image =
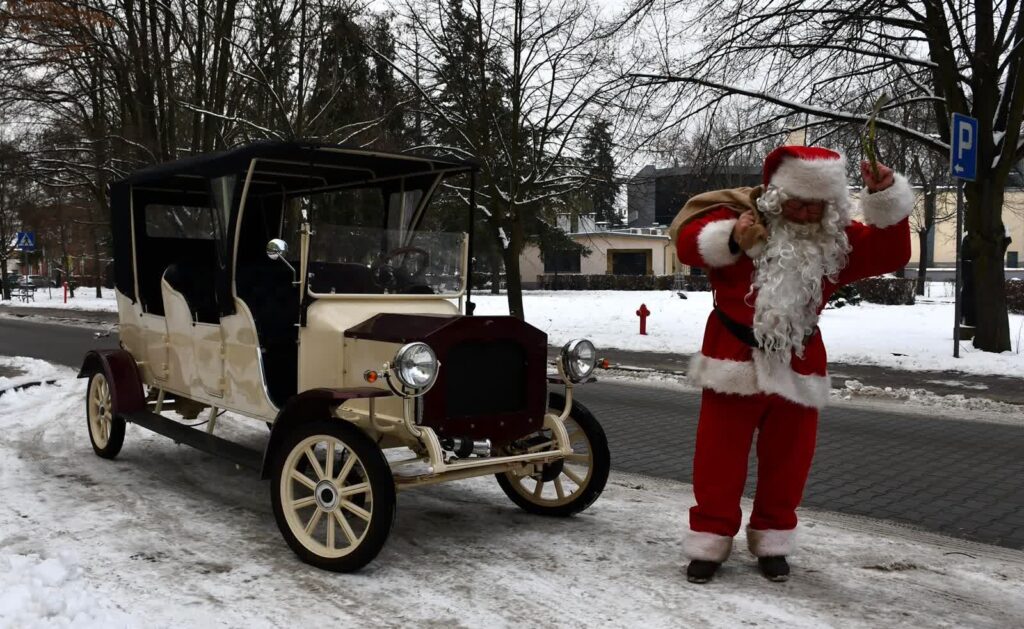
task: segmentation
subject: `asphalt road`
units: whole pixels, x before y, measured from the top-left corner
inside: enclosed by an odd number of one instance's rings
[[[1024,550],[1024,429],[1016,426],[964,421],[932,415],[913,416],[870,409],[836,406],[824,410],[820,424],[817,451],[803,505],[818,509],[898,521],[945,534]],[[700,395],[672,389],[601,381],[579,389],[577,398],[594,412],[608,433],[614,469],[689,482]],[[91,329],[0,317],[0,354],[30,356],[77,367],[88,348],[117,346],[116,338],[95,339]],[[756,462],[752,456],[747,493],[752,496]]]

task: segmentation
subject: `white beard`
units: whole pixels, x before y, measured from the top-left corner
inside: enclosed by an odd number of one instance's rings
[[[839,272],[847,265],[850,248],[845,229],[849,221],[845,202],[840,208],[834,203],[827,203],[822,223],[818,224],[799,224],[790,222],[782,217],[778,207],[760,207],[765,214],[769,237],[762,250],[754,260],[755,269],[750,293],[757,292],[754,308],[753,329],[755,337],[768,357],[779,361],[788,362],[792,351],[802,359],[805,341],[818,324],[818,311],[822,298],[822,284],[825,279],[836,283]]]

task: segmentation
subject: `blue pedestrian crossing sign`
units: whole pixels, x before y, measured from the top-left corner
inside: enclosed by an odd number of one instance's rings
[[[976,177],[978,145],[978,119],[960,114],[954,113],[952,117],[951,128],[950,157],[951,173],[954,177],[970,181],[974,181]]]
[[[15,248],[24,252],[35,252],[35,236],[34,232],[18,232],[16,238]]]

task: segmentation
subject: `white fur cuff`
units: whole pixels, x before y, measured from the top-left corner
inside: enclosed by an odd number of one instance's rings
[[[697,239],[698,252],[708,267],[720,267],[733,264],[739,259],[740,253],[732,253],[729,248],[729,240],[738,219],[723,219],[708,223],[699,233]]]
[[[753,555],[757,557],[786,556],[792,553],[795,547],[796,529],[786,530],[759,530],[753,529],[748,525],[746,529],[748,548]]]
[[[686,535],[683,542],[683,550],[686,557],[691,560],[700,560],[721,563],[727,559],[732,551],[733,537],[719,535],[711,533],[689,530]]]
[[[899,222],[908,216],[912,212],[915,200],[914,193],[907,179],[902,174],[895,174],[893,185],[882,191],[871,193],[865,187],[860,194],[860,205],[865,223],[881,228],[886,228]]]

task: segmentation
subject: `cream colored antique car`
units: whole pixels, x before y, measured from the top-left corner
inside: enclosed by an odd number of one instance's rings
[[[520,320],[503,316],[472,316],[470,277],[475,174],[474,164],[311,144],[260,142],[222,153],[175,161],[138,172],[111,187],[112,225],[121,350],[89,352],[79,375],[89,379],[86,407],[90,439],[97,455],[111,459],[122,449],[127,421],[258,471],[269,480],[274,513],[283,538],[304,561],[327,570],[355,571],[373,559],[383,547],[395,520],[397,489],[492,474],[515,504],[533,513],[564,516],[586,509],[605,488],[610,462],[606,438],[597,420],[573,398],[573,386],[589,379],[597,361],[594,346],[584,339],[567,344],[549,370],[547,335]],[[217,417],[225,411],[267,423],[271,429],[263,453],[215,435]],[[182,422],[206,416],[205,428]]]

